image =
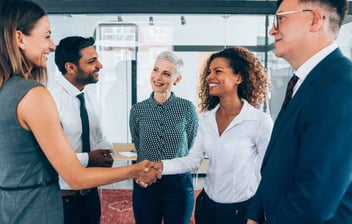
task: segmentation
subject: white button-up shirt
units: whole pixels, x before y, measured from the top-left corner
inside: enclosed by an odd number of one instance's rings
[[[67,80],[64,76],[59,76],[57,82],[57,88],[50,90],[53,96],[57,106],[59,113],[61,123],[65,132],[75,151],[78,158],[82,165],[87,166],[88,162],[88,153],[82,153],[82,139],[81,141],[82,128],[80,114],[80,102],[77,97],[81,92]],[[86,106],[88,113],[89,118],[90,134],[90,142],[91,150],[98,149],[112,149],[112,145],[108,138],[103,134],[98,116],[91,95],[85,92],[85,100]],[[71,189],[69,185],[60,177],[59,181],[61,189]]]
[[[260,178],[260,168],[270,137],[273,125],[271,117],[267,114],[255,108],[243,99],[244,104],[240,112],[229,125],[220,137],[216,121],[216,115],[219,105],[210,111],[205,112],[201,114],[199,122],[199,127],[194,144],[187,156],[170,160],[163,160],[163,174],[172,174],[189,172],[197,169],[205,155],[209,157],[209,167],[205,179],[204,190],[211,199],[219,203],[234,203],[244,201],[252,197],[255,193],[259,184]]]

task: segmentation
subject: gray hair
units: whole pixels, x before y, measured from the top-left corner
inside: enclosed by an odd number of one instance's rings
[[[170,51],[163,51],[165,52],[161,52],[157,57],[157,59],[161,59],[166,60],[172,63],[175,67],[175,69],[176,75],[180,75],[183,67],[184,65],[183,60],[181,58],[177,57],[175,53]]]

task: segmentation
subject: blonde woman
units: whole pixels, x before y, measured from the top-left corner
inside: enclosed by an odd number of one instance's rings
[[[195,107],[190,101],[177,97],[172,91],[172,87],[180,82],[182,78],[181,73],[183,62],[174,52],[166,51],[159,54],[155,62],[150,78],[151,85],[153,91],[148,99],[138,103],[131,108],[130,119],[130,128],[133,141],[136,147],[139,162],[146,159],[153,161],[176,158],[186,156],[193,143],[198,127],[198,119]],[[151,186],[144,188],[136,184],[134,185],[133,196],[133,206],[135,218],[137,224],[153,224],[162,223],[163,219],[165,224],[189,224],[191,218],[194,202],[194,197],[191,172],[186,172],[182,174],[172,175],[165,175],[161,179]]]
[[[86,168],[80,164],[72,147],[63,131],[55,103],[49,92],[41,83],[45,82],[47,77],[45,68],[49,53],[55,50],[55,45],[51,39],[51,32],[48,17],[42,8],[32,1],[3,1],[0,5],[0,100],[0,171],[0,223],[63,224],[63,209],[58,180],[58,172],[73,189],[84,189],[132,178],[144,178],[138,183],[151,184],[159,174],[153,169],[145,174],[145,170],[154,164],[147,161],[131,166],[115,168]]]

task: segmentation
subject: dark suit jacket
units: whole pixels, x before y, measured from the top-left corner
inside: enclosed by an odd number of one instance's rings
[[[278,115],[262,166],[262,179],[248,212],[248,217],[261,223],[270,224],[313,224],[328,223],[345,224],[352,223],[352,85],[352,65],[349,59],[345,58],[339,49],[336,49],[318,64],[308,75],[286,108]]]

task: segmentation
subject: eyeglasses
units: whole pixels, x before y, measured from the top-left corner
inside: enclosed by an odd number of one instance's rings
[[[279,24],[281,21],[283,17],[283,16],[291,14],[306,12],[313,12],[313,10],[309,9],[302,9],[304,10],[300,10],[292,11],[282,12],[275,14],[273,21],[273,26],[275,30],[278,30],[279,28]]]

